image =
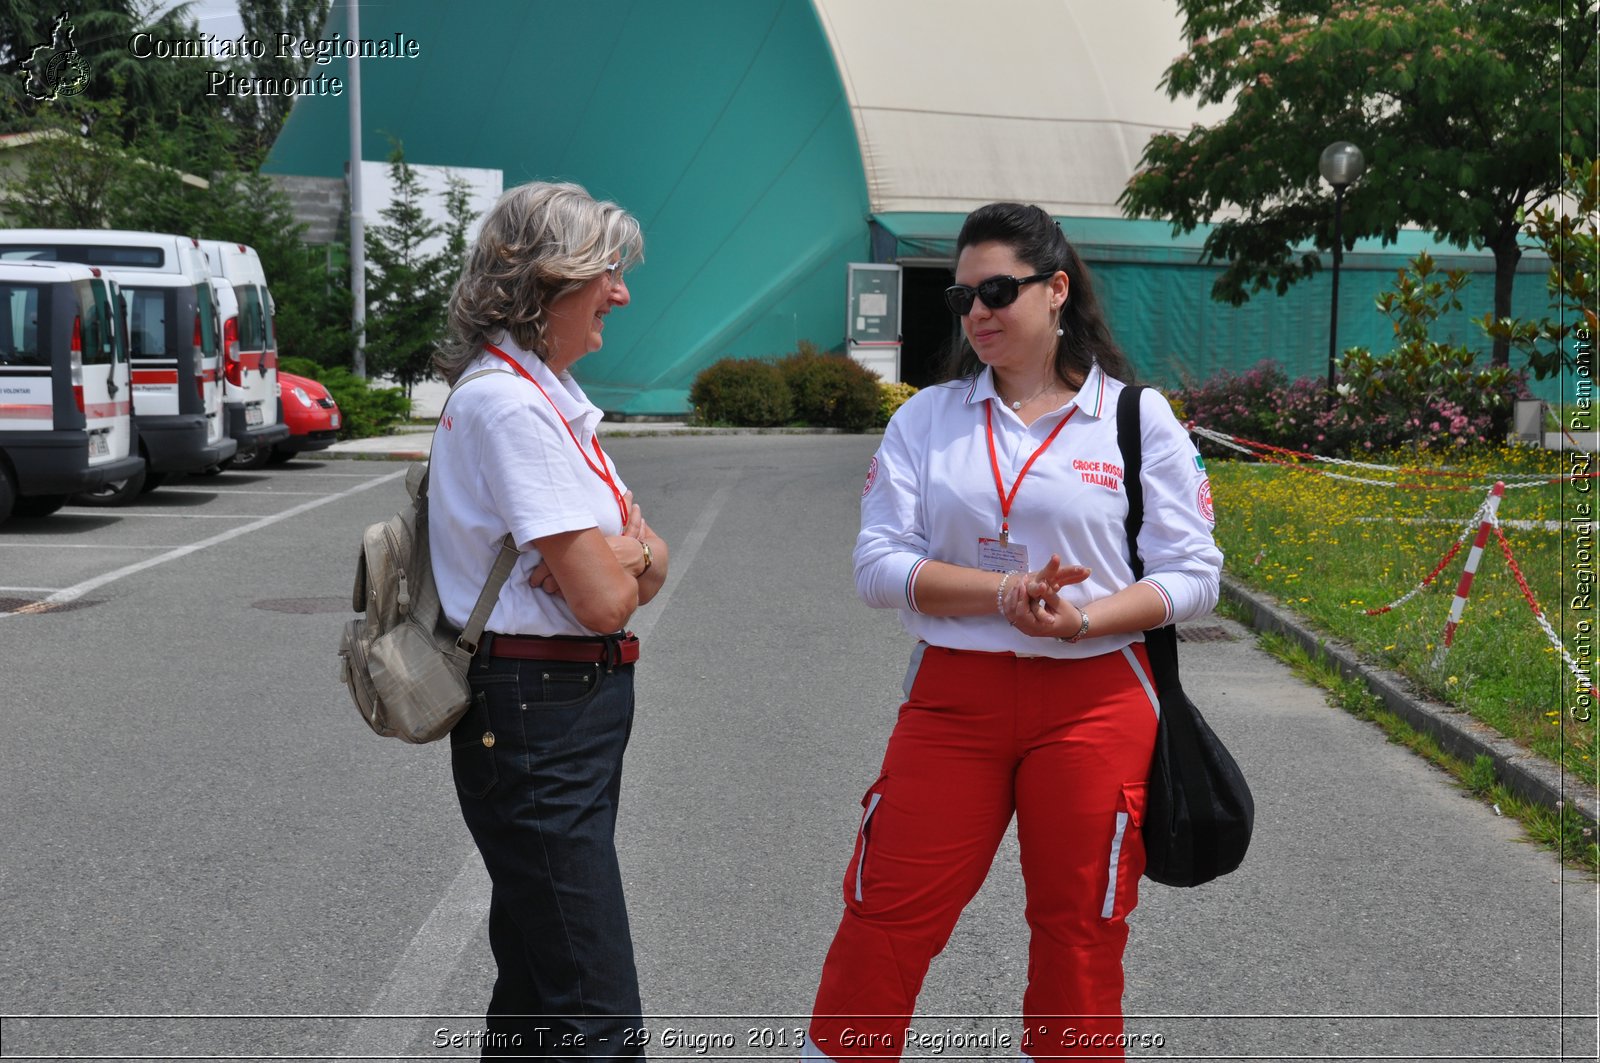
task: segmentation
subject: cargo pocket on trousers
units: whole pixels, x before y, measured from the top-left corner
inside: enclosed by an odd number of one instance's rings
[[[847,903],[863,903],[869,857],[871,853],[871,840],[874,817],[882,800],[887,775],[879,777],[862,798],[861,803],[864,809],[859,829],[854,857],[847,871],[845,887]]]
[[[452,772],[458,792],[463,798],[480,799],[486,796],[496,784],[498,775],[494,748],[498,739],[491,728],[486,696],[482,690],[476,690],[466,712],[451,731],[451,750]]]
[[[1108,857],[1108,881],[1100,915],[1103,919],[1124,918],[1136,907],[1138,883],[1143,872],[1145,861],[1142,833],[1146,794],[1146,782],[1124,783],[1119,795]]]

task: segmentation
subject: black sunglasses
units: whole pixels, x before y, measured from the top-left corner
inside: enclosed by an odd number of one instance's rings
[[[1009,275],[998,275],[987,278],[975,286],[961,285],[952,285],[945,290],[945,301],[952,312],[958,316],[965,316],[971,312],[975,298],[981,298],[985,306],[992,310],[1009,306],[1018,299],[1021,285],[1049,279],[1055,275],[1053,271],[1019,279]]]

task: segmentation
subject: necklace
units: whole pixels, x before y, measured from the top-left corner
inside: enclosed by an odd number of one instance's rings
[[[1035,392],[1023,399],[1009,401],[1008,404],[1013,411],[1018,411],[1026,404],[1032,401],[1048,391],[1053,390],[1056,382],[1052,379],[1047,379]],[[1006,401],[1002,395],[1001,400]],[[996,390],[998,395],[998,386]]]

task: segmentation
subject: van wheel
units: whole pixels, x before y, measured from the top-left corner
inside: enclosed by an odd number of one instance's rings
[[[0,463],[0,523],[3,523],[11,515],[17,496],[9,474],[3,463]]]
[[[120,506],[132,503],[146,490],[147,476],[143,470],[128,479],[106,483],[89,491],[80,492],[72,496],[72,502],[77,505],[94,506]]]
[[[68,495],[31,495],[17,498],[12,513],[15,518],[38,518],[50,515],[63,507],[68,502]]]
[[[231,468],[247,470],[258,470],[266,467],[271,457],[271,446],[262,446],[250,451],[237,453],[231,460]]]

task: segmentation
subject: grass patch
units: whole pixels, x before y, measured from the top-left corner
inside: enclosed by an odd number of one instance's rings
[[[1256,634],[1262,648],[1288,665],[1295,675],[1328,691],[1330,701],[1354,715],[1379,727],[1390,741],[1405,747],[1455,778],[1458,785],[1496,810],[1517,820],[1530,839],[1557,854],[1565,865],[1600,875],[1600,848],[1592,829],[1578,815],[1530,802],[1512,793],[1497,778],[1492,758],[1480,754],[1470,763],[1446,752],[1433,737],[1419,731],[1385,708],[1382,701],[1358,680],[1345,678],[1328,658],[1311,654],[1300,645],[1281,635],[1266,632]]]
[[[1344,476],[1387,481],[1382,485],[1330,478],[1306,467],[1218,461],[1208,463],[1218,518],[1216,536],[1227,557],[1227,572],[1242,583],[1277,599],[1318,629],[1352,645],[1364,658],[1400,673],[1432,697],[1465,712],[1593,785],[1600,722],[1539,625],[1496,538],[1491,534],[1451,648],[1440,666],[1435,663],[1457,584],[1476,530],[1474,515],[1496,476],[1526,473],[1557,477],[1573,471],[1584,458],[1529,448],[1504,448],[1446,467],[1431,455],[1407,455],[1408,470],[1396,476],[1365,469],[1339,469]],[[1508,488],[1498,512],[1503,532],[1530,590],[1569,652],[1593,672],[1595,624],[1593,528],[1596,489],[1587,482]],[[1364,610],[1395,602],[1431,573],[1470,524],[1467,540],[1430,586],[1390,612],[1368,617]]]

